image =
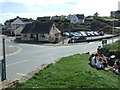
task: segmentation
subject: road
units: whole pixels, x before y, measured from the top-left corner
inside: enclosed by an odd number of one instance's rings
[[[55,45],[41,45],[21,44],[8,42],[10,41],[8,39],[7,43],[10,43],[10,46],[15,47],[16,47],[17,51],[14,52],[15,53],[9,54],[8,55],[6,59],[7,67],[7,79],[10,80],[14,80],[19,79],[23,76],[27,75],[30,72],[35,70],[39,68],[43,65],[49,64],[53,62],[59,58],[70,55],[74,54],[79,53],[94,52],[99,45],[101,45],[101,41],[92,42],[88,43],[72,44],[63,46]],[[108,43],[110,43],[113,41],[110,39],[109,38]],[[115,40],[119,39],[117,38],[115,39],[113,40]],[[14,51],[14,49],[12,50]]]

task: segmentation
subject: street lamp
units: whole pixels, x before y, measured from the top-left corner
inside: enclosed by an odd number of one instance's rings
[[[112,44],[114,41],[114,16],[113,18],[112,29]]]

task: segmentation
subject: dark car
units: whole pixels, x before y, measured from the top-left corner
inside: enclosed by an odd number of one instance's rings
[[[68,41],[74,43],[75,42],[79,42],[83,40],[86,40],[86,37],[84,36],[75,36],[71,37],[70,41]]]
[[[100,36],[104,36],[104,32],[103,31],[99,31],[98,33]]]

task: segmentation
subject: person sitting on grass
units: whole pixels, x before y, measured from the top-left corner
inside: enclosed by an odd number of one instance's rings
[[[96,67],[96,63],[98,59],[98,54],[97,53],[92,57],[90,65],[93,67]]]
[[[92,59],[92,58],[96,55],[92,54],[91,55],[89,58],[89,63],[87,63],[91,65]]]
[[[103,69],[105,70],[109,70],[108,65],[108,63],[106,59],[103,59],[102,66]]]
[[[120,74],[120,61],[118,60],[116,60],[112,68],[111,69],[114,73],[119,74]]]
[[[102,64],[103,62],[101,57],[97,60],[96,64],[96,68],[99,70],[103,69]]]

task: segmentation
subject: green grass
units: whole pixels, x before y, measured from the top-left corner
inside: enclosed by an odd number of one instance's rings
[[[30,79],[23,83],[18,84],[15,86],[14,87],[15,89],[20,88],[117,88],[119,87],[118,83],[119,85],[120,76],[112,73],[113,72],[108,72],[101,70],[96,70],[96,69],[91,67],[88,65],[88,61],[89,55],[85,54],[80,55],[80,54],[70,56],[61,58],[61,60],[55,64],[48,65],[47,67],[37,73]]]
[[[111,51],[118,50],[120,50],[120,40],[118,41],[114,42],[116,43],[106,45],[105,48]]]

